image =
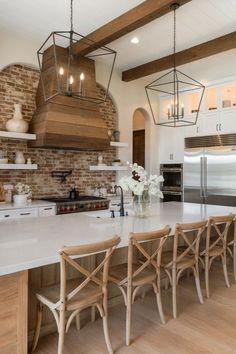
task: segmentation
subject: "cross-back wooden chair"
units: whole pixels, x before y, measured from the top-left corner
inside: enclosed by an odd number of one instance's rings
[[[227,245],[228,233],[230,226],[233,222],[235,218],[235,214],[231,214],[224,216],[213,216],[209,217],[208,225],[207,229],[206,242],[205,249],[201,253],[202,258],[204,261],[205,275],[206,295],[208,299],[210,295],[209,284],[209,273],[211,266],[213,262],[216,258],[220,257],[222,261],[223,270],[226,286],[230,287],[228,276],[227,267]]]
[[[167,275],[170,283],[172,287],[172,294],[173,316],[175,319],[177,316],[177,286],[180,278],[184,271],[188,269],[192,270],[194,275],[196,288],[199,300],[202,305],[204,303],[200,285],[199,274],[199,245],[201,237],[205,229],[207,224],[207,220],[192,223],[176,224],[175,229],[175,233],[173,243],[173,251],[169,251],[163,252],[163,260],[162,264]]]
[[[236,242],[235,244],[236,236],[236,220],[235,218],[232,227],[232,229],[230,225],[229,232],[229,234],[231,230],[232,231],[232,235],[229,235],[232,237],[228,240],[227,241],[227,249],[228,253],[233,260],[233,265],[234,279],[236,284]]]
[[[157,305],[162,323],[165,324],[165,319],[162,307],[160,282],[161,278],[161,255],[163,246],[170,232],[170,228],[167,224],[163,229],[157,231],[141,233],[130,233],[129,237],[128,254],[128,259],[127,263],[122,264],[110,267],[109,276],[109,280],[118,286],[124,298],[126,309],[126,345],[130,345],[131,317],[131,311],[132,303],[134,303],[137,293],[141,287],[148,285],[152,285],[153,288],[156,295]],[[143,243],[158,241],[159,241],[154,250],[153,249],[150,255],[145,249]],[[144,260],[143,260],[142,265],[134,260],[134,254],[137,252],[142,254]]]
[[[38,307],[36,327],[32,347],[31,354],[35,349],[38,342],[40,331],[42,316],[43,305],[47,306],[51,311],[55,319],[59,335],[58,348],[58,354],[62,354],[63,350],[65,333],[67,332],[72,322],[80,312],[82,310],[89,307],[96,306],[103,320],[103,325],[105,340],[109,354],[113,353],[108,331],[107,314],[107,288],[109,264],[111,256],[120,241],[120,237],[116,236],[111,239],[102,242],[80,246],[64,247],[59,251],[60,259],[60,284],[40,289],[36,294],[38,302]],[[105,251],[103,259],[94,270],[89,271],[83,267],[73,259],[79,256],[99,253]],[[80,276],[76,279],[71,280],[67,280],[67,269],[69,265],[76,270]],[[102,270],[102,278],[98,275]]]

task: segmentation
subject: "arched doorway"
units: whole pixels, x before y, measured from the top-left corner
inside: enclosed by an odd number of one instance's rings
[[[138,109],[134,112],[133,119],[133,163],[136,163],[141,166],[145,168],[145,119],[143,113]]]
[[[150,168],[150,121],[148,113],[142,108],[137,108],[134,113],[133,116],[133,163],[136,163],[135,162],[140,165],[149,170]]]

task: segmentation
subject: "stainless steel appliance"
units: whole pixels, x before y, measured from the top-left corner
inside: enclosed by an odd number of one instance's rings
[[[230,206],[236,206],[236,152],[233,148],[222,147],[220,148],[186,149],[184,157],[184,172],[183,176],[184,186],[184,202],[190,202],[212,204]]]
[[[45,200],[56,203],[56,214],[63,214],[79,212],[97,210],[109,209],[109,200],[108,200],[104,198],[92,196],[79,196],[74,200],[69,199],[71,198],[50,197],[46,199]]]
[[[164,198],[162,200],[163,202],[174,201],[182,201],[183,199],[183,165],[181,164],[161,164],[160,169],[162,175],[164,179],[164,181],[161,185],[161,190],[163,194]]]

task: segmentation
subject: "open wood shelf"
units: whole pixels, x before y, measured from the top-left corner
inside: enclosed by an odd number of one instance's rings
[[[111,141],[110,144],[110,146],[115,147],[128,147],[128,143],[126,142],[115,142]]]
[[[11,164],[7,163],[9,164],[0,164],[0,169],[9,170],[36,170],[38,168],[37,164]]]
[[[4,131],[0,131],[0,138],[19,139],[17,140],[36,140],[36,134],[22,133],[12,132]]]
[[[94,165],[89,167],[90,171],[123,171],[127,170],[127,166],[104,166]]]

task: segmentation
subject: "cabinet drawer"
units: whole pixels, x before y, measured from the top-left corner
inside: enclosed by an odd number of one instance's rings
[[[14,218],[19,218],[34,217],[38,216],[38,209],[36,208],[26,208],[24,209],[18,209],[12,210],[0,211],[0,220]]]
[[[52,205],[52,206],[39,207],[39,215],[40,217],[49,216],[56,215],[56,207]]]

